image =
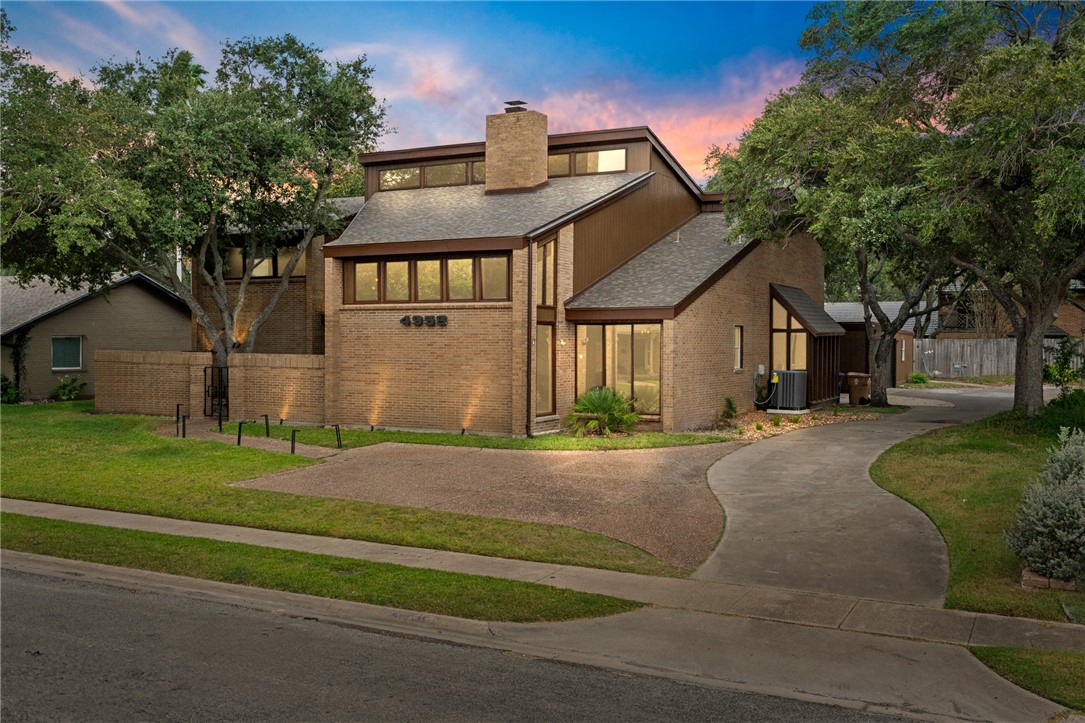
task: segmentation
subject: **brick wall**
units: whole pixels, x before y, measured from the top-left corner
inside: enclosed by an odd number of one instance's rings
[[[786,245],[764,242],[675,319],[663,323],[663,424],[666,431],[702,428],[713,424],[727,397],[731,397],[740,411],[753,409],[754,375],[759,364],[769,367],[770,282],[800,287],[817,303],[823,303],[823,255],[821,249],[809,236],[790,237]],[[736,324],[744,326],[743,369],[734,370],[733,329]]]
[[[229,380],[230,402],[230,416],[235,419],[257,419],[266,413],[272,420],[281,419],[296,422],[323,424],[325,420],[324,377],[324,357],[320,355],[274,354],[235,354],[230,357]]]
[[[547,116],[536,111],[490,114],[486,119],[486,192],[499,192],[532,189],[547,183],[548,175],[547,163],[548,157]]]
[[[166,352],[123,350],[98,350],[94,356],[99,376],[94,406],[97,412],[139,414],[155,416],[175,416],[177,403],[183,404],[181,412],[190,417],[203,415],[203,369],[211,363],[211,354],[204,352]]]

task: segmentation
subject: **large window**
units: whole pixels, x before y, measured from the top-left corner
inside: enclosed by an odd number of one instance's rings
[[[808,336],[799,319],[789,312],[775,297],[772,301],[772,331],[771,364],[773,370],[807,370],[807,350]]]
[[[423,165],[381,170],[378,175],[378,190],[384,191],[465,185],[469,183],[480,184],[485,182],[485,161],[473,161]]]
[[[552,239],[544,243],[540,243],[536,248],[535,281],[535,292],[536,304],[542,306],[554,306],[556,293],[556,241]]]
[[[545,323],[536,325],[536,372],[535,379],[536,401],[536,416],[543,416],[555,413],[554,394],[554,325]]]
[[[344,279],[344,303],[387,303],[477,301],[506,301],[510,299],[509,259],[507,255],[440,257],[419,259],[359,260],[350,263]]]
[[[56,371],[82,369],[82,336],[77,336],[52,337],[52,369]]]
[[[572,175],[586,175],[626,171],[627,165],[627,156],[625,148],[584,151],[569,153],[556,154],[548,156],[548,177],[562,177]]]
[[[294,252],[294,247],[281,248],[267,247],[257,247],[255,251],[254,266],[251,278],[277,278],[283,274]],[[240,248],[231,248],[226,250],[223,260],[223,278],[230,279],[241,279],[244,273],[247,254]],[[301,254],[291,276],[304,276],[306,271],[306,256]],[[209,257],[208,262],[208,270],[213,269],[213,263]]]
[[[616,324],[612,325],[578,325],[577,330],[577,355],[576,368],[577,396],[597,386],[606,386],[633,400],[633,409],[642,415],[659,415],[661,406],[660,379],[661,357],[661,324]]]

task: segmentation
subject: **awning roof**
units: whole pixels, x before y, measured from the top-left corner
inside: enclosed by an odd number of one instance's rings
[[[812,299],[800,288],[771,283],[771,288],[779,299],[800,322],[806,331],[817,337],[822,336],[837,336],[845,334],[845,330],[826,312],[824,308]]]

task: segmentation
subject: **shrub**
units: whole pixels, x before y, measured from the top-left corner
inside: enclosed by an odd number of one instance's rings
[[[82,381],[79,375],[70,378],[66,376],[62,377],[53,389],[50,395],[50,399],[61,401],[70,401],[76,399],[80,392],[87,386],[86,382]]]
[[[0,403],[9,404],[14,404],[22,401],[22,394],[20,389],[5,374],[0,374]]]
[[[1045,365],[1043,374],[1045,382],[1057,385],[1060,389],[1060,395],[1067,395],[1070,391],[1070,385],[1080,379],[1080,374],[1072,366],[1075,358],[1081,356],[1079,349],[1079,340],[1072,337],[1063,337],[1058,343],[1055,350],[1052,363]]]
[[[732,397],[727,397],[725,400],[725,408],[719,412],[718,419],[721,426],[732,426],[734,420],[738,414],[737,408]]]
[[[1085,581],[1085,431],[1064,429],[1060,433],[1058,445],[1052,449],[1040,482],[1031,486],[1025,491],[1015,527],[1008,531],[1005,538],[1009,547],[1031,571],[1040,575],[1066,581]]]
[[[763,430],[763,425],[760,421],[755,424],[755,428],[758,432],[759,431]]]
[[[1044,411],[1043,420],[1044,426],[1050,429],[1065,427],[1075,427],[1080,428],[1085,426],[1085,390],[1079,389],[1060,395],[1049,403]]]
[[[607,387],[597,387],[584,393],[573,404],[572,411],[565,419],[565,423],[576,436],[595,435],[609,436],[616,431],[629,432],[639,420],[639,415],[631,411],[629,400]]]
[[[780,426],[781,420],[781,416],[779,415],[774,415],[771,420],[772,424],[777,427]]]
[[[910,374],[907,380],[909,384],[925,384],[929,382],[929,376],[923,372],[919,371],[915,371]]]

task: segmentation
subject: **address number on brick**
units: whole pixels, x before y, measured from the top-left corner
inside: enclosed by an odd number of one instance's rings
[[[448,322],[447,316],[443,315],[404,315],[398,322],[405,327],[420,327],[424,326],[431,327],[446,327]]]

